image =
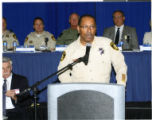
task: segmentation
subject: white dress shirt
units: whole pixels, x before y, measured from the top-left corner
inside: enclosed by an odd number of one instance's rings
[[[6,95],[6,109],[14,109],[15,108],[11,100],[11,97],[7,97]],[[10,90],[11,90],[11,86],[12,78],[12,72],[11,74],[6,80],[7,87],[7,91]],[[3,79],[3,84],[4,82],[4,77]]]
[[[120,28],[119,31],[120,31],[119,36],[119,40],[118,44],[121,40],[122,34],[123,32],[124,24],[120,26],[118,27],[119,26],[115,26],[115,36],[116,38],[116,33],[118,28]]]

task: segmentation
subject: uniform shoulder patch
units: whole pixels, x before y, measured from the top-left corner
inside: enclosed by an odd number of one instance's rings
[[[62,56],[60,61],[63,61],[66,55],[66,53],[67,52],[63,51]]]
[[[120,49],[112,42],[111,41],[110,45],[113,49],[118,50]]]
[[[25,42],[27,42],[28,41],[28,37],[26,37]]]
[[[16,39],[17,39],[16,35],[14,34],[13,33],[13,38]]]
[[[57,36],[60,37],[63,35],[63,32],[59,34],[61,35]]]
[[[51,39],[55,41],[56,41],[55,37],[52,35],[51,34]]]
[[[122,81],[125,82],[126,80],[126,75],[124,74],[122,74]]]

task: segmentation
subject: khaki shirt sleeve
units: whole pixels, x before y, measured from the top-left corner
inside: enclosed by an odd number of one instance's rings
[[[62,56],[59,64],[58,69],[59,70],[66,66],[70,63],[70,56],[67,51],[64,51],[62,54]],[[71,70],[67,70],[67,71],[58,76],[58,77],[62,84],[63,83],[68,83],[72,81],[71,76],[70,77]]]
[[[54,35],[51,34],[49,38],[48,44],[48,48],[51,49],[55,49],[56,45],[56,40],[54,36]]]
[[[17,39],[16,43],[17,41],[17,46],[19,46],[19,41]]]
[[[15,41],[17,42],[17,45],[19,45],[19,42],[15,34],[13,36]]]
[[[127,66],[125,62],[123,54],[120,52],[116,46],[114,47],[113,48],[110,44],[111,58],[112,64],[115,70],[116,74],[117,85],[118,84],[120,84],[126,86],[127,78]]]
[[[29,36],[28,38],[28,35],[25,39],[24,44],[24,46],[28,45]]]
[[[8,44],[7,48],[8,46],[8,49],[12,49],[13,47],[13,43],[15,40],[18,46],[19,44],[19,42],[15,34],[16,33],[11,32],[9,35],[9,39],[7,40]]]
[[[27,35],[26,39],[25,37],[24,46],[30,47],[28,46],[35,46],[34,42],[34,38],[32,34],[30,33],[31,34]],[[36,39],[36,38],[35,37],[35,39]]]

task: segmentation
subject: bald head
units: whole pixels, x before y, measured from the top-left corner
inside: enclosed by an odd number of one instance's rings
[[[79,19],[79,15],[76,13],[72,13],[69,17],[69,22],[72,29],[77,29]]]

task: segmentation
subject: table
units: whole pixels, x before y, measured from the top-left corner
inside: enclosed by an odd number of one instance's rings
[[[151,52],[149,51],[145,51],[141,52],[123,52],[127,66],[128,66],[128,78],[126,90],[126,101],[151,101]],[[29,81],[29,85],[31,86],[32,85],[38,81],[57,71],[57,67],[59,63],[62,53],[60,52],[54,52],[50,53],[3,53],[3,56],[7,56],[13,59],[13,72],[27,77]],[[47,91],[45,87],[49,84],[50,84],[57,79],[57,76],[54,76],[54,77],[41,84],[38,88],[41,91],[39,95],[39,102],[46,102],[47,100]],[[111,82],[115,82],[115,74],[113,71],[111,77]]]

